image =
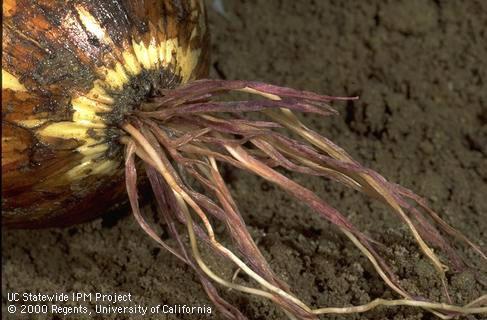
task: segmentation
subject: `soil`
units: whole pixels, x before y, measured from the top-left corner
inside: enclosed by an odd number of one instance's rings
[[[487,244],[487,69],[487,1],[448,1],[406,0],[402,1],[228,0],[208,2],[212,36],[212,77],[257,80],[333,95],[359,95],[361,100],[351,103],[334,103],[341,115],[333,117],[302,117],[307,124],[344,148],[357,160],[394,181],[426,197],[441,217],[485,248]],[[8,316],[5,307],[8,292],[105,292],[131,292],[134,302],[146,305],[168,304],[211,305],[194,274],[174,257],[161,249],[144,233],[126,209],[84,224],[64,229],[36,230],[2,230],[2,316]],[[245,220],[276,273],[292,287],[295,294],[314,307],[359,305],[376,298],[398,298],[378,277],[370,264],[350,242],[335,228],[273,186],[253,176],[230,170],[227,177]],[[434,271],[395,214],[378,203],[329,181],[293,175],[350,218],[359,228],[386,245],[385,254],[408,289],[437,300],[446,301]],[[451,297],[458,304],[466,303],[486,292],[486,267],[473,252],[460,245],[456,248],[468,257],[480,272],[447,273]],[[222,290],[225,297],[235,304],[251,319],[284,319],[286,315],[265,300]],[[323,315],[322,319],[435,319],[432,314],[418,308],[392,307],[346,316]],[[215,310],[211,316],[159,316],[158,319],[222,319]],[[228,266],[223,271],[228,278],[235,270]],[[104,316],[96,319],[125,319],[124,317]],[[485,315],[476,315],[465,319],[485,319]]]

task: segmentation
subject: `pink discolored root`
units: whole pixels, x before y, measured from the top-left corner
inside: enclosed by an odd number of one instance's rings
[[[323,116],[335,115],[336,111],[329,105],[332,101],[354,100],[358,97],[333,97],[250,81],[198,80],[166,92],[129,116],[123,128],[126,132],[126,173],[127,189],[134,214],[141,227],[162,246],[194,269],[210,298],[224,316],[230,319],[244,319],[243,314],[219,295],[212,283],[265,298],[275,302],[288,316],[300,319],[316,319],[319,314],[362,312],[379,305],[410,305],[424,308],[443,318],[450,318],[459,314],[483,311],[478,305],[484,301],[462,307],[432,302],[423,297],[411,294],[402,287],[400,280],[379,252],[378,243],[360,231],[346,217],[309,189],[286,176],[285,172],[295,172],[307,175],[324,177],[364,193],[388,205],[403,223],[408,227],[420,250],[431,261],[444,285],[445,297],[452,303],[448,293],[445,274],[448,264],[454,272],[468,268],[464,258],[459,255],[446,235],[465,243],[486,260],[486,256],[479,247],[440,218],[423,199],[407,189],[387,181],[384,177],[354,160],[344,150],[300,122],[293,112],[308,113]],[[364,306],[352,307],[312,309],[294,295],[291,288],[275,274],[249,233],[247,226],[219,170],[222,164],[248,171],[278,186],[341,230],[370,261],[382,279],[402,298],[393,301],[376,300]],[[169,233],[178,245],[174,248],[162,241],[142,216],[137,199],[136,156],[141,159]],[[218,259],[234,265],[252,279],[252,283],[242,285],[226,279],[210,268],[199,253],[199,245],[209,248]],[[236,254],[221,243],[213,231],[213,224],[217,221],[224,224],[236,250]],[[215,100],[229,92],[239,92],[260,98],[240,101],[225,101]],[[432,247],[444,253],[448,258],[446,262],[439,258]],[[181,235],[180,226],[186,227],[189,240]],[[250,114],[260,115],[258,120],[249,118]],[[298,138],[290,138],[290,131]]]

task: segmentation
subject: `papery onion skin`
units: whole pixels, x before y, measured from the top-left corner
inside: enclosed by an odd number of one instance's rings
[[[206,24],[206,15],[202,1],[190,0],[78,0],[74,1],[30,0],[4,0],[3,5],[2,105],[2,223],[7,226],[33,228],[51,226],[64,226],[87,220],[103,212],[126,197],[123,182],[123,157],[119,142],[121,132],[118,127],[126,114],[162,89],[172,88],[187,81],[207,76],[208,70],[208,34]]]

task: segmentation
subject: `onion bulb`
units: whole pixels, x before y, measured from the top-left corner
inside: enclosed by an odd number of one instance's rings
[[[208,37],[203,4],[198,1],[66,1],[29,1],[5,0],[3,5],[2,106],[2,221],[5,226],[38,227],[72,224],[91,218],[124,199],[123,170],[123,151],[118,141],[120,134],[118,124],[125,114],[162,90],[173,88],[183,83],[206,76],[208,71]]]

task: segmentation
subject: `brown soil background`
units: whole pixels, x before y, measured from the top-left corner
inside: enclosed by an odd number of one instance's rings
[[[352,104],[334,104],[342,115],[328,118],[308,117],[304,119],[308,124],[347,150],[357,159],[392,180],[412,189],[428,198],[432,207],[446,220],[485,248],[487,241],[487,44],[487,1],[355,1],[234,0],[224,1],[225,17],[208,6],[212,32],[213,77],[258,80],[334,95],[360,95],[360,100]],[[61,230],[2,230],[2,306],[6,304],[6,292],[131,292],[135,302],[145,305],[170,304],[202,305],[210,304],[192,272],[167,253],[159,249],[141,230],[126,209],[85,224]],[[337,230],[272,186],[252,176],[236,171],[228,171],[227,177],[246,221],[276,273],[291,285],[298,296],[313,306],[339,306],[365,303],[376,297],[394,298],[367,261]],[[385,252],[408,289],[441,300],[441,288],[432,269],[397,218],[383,206],[328,181],[294,175],[297,180],[303,182],[344,213],[363,230],[388,246]],[[481,271],[484,287],[479,283],[471,272],[448,275],[452,298],[459,303],[465,303],[486,291],[486,268],[472,252],[465,250]],[[239,306],[250,319],[283,319],[284,315],[266,301],[227,291],[224,296]],[[432,314],[413,308],[382,308],[359,315],[321,317],[327,319],[433,319]],[[198,317],[166,317],[161,316],[157,319],[198,319]],[[234,269],[222,265],[224,275],[230,276]],[[486,315],[464,317],[479,320]],[[220,319],[218,314],[203,318]]]

